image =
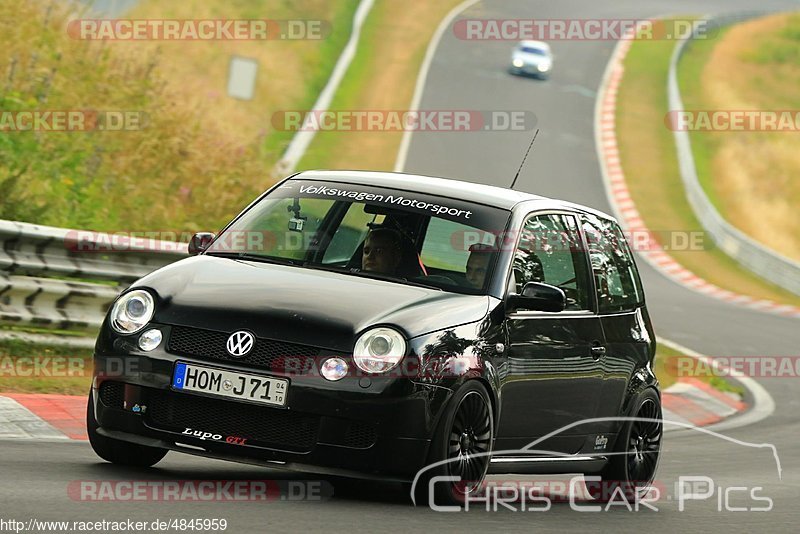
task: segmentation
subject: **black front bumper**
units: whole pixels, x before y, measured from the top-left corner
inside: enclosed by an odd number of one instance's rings
[[[346,378],[338,382],[330,382],[319,376],[291,376],[285,408],[278,408],[205,395],[172,390],[170,386],[175,362],[179,360],[214,367],[221,364],[180,357],[156,350],[152,356],[134,355],[123,356],[95,353],[94,410],[101,434],[121,440],[187,452],[197,455],[313,472],[395,480],[410,480],[426,463],[428,447],[440,414],[451,394],[449,388],[420,383],[408,378]],[[270,375],[270,373],[225,362],[224,368],[254,374]],[[198,437],[187,429],[201,434],[205,439]]]

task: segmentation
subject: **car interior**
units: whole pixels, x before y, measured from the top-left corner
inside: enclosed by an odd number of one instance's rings
[[[453,265],[449,268],[426,264],[423,258],[425,240],[429,238],[428,228],[432,218],[428,215],[412,213],[368,204],[363,207],[365,212],[376,216],[372,222],[367,223],[368,230],[387,228],[397,231],[403,236],[402,243],[402,254],[397,275],[410,281],[447,286],[457,286],[463,288],[471,288],[464,274],[468,252],[458,265]],[[364,236],[345,266],[350,269],[360,269],[364,245],[368,231]]]

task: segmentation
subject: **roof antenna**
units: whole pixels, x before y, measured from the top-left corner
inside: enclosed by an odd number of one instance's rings
[[[514,187],[522,169],[524,165],[528,155],[539,133],[538,127],[535,132],[532,140],[527,150],[519,168],[510,186],[510,189],[514,189]]]

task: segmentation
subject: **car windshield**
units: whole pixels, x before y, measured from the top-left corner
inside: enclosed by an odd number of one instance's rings
[[[370,186],[307,180],[288,180],[248,209],[217,237],[205,254],[292,265],[308,269],[319,269],[466,294],[485,294],[497,257],[496,242],[506,227],[510,211],[449,198]]]
[[[519,48],[521,49],[520,50],[525,53],[529,53],[537,55],[542,55],[542,56],[546,55],[546,51],[544,49],[527,46],[523,46]]]

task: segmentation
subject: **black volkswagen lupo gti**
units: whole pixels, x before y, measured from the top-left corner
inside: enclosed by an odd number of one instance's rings
[[[155,271],[133,284],[115,301],[104,322],[95,347],[95,371],[86,417],[91,445],[101,458],[122,465],[153,466],[170,450],[300,471],[411,482],[443,501],[457,502],[479,486],[487,473],[584,473],[611,485],[627,484],[638,492],[654,479],[662,437],[660,395],[653,367],[655,340],[636,266],[621,229],[611,217],[582,206],[507,189],[436,178],[393,173],[318,171],[300,173],[281,181],[246,208],[219,235],[195,234],[189,247],[192,256]]]

